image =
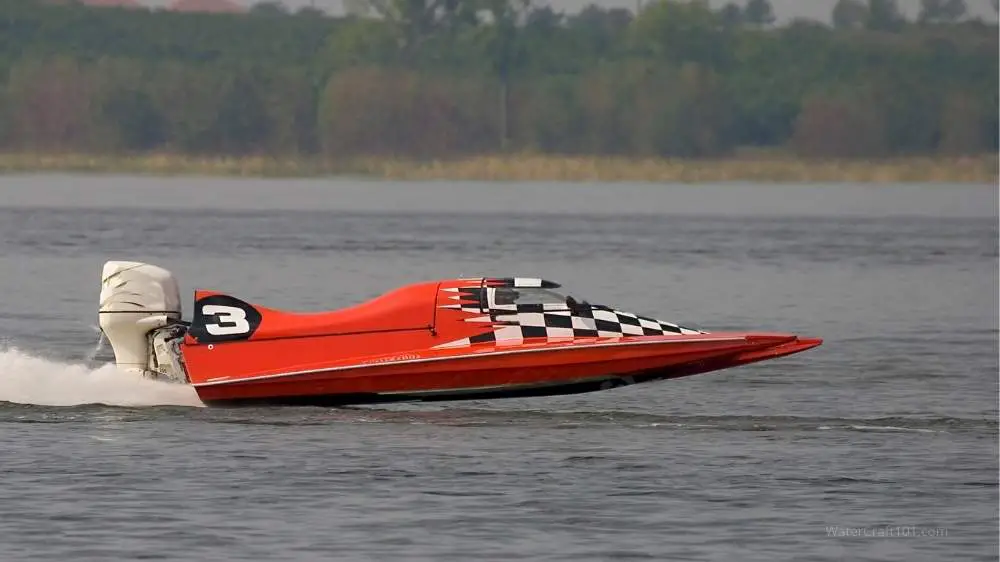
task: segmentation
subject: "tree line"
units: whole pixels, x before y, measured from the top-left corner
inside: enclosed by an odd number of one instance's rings
[[[973,154],[998,150],[997,24],[968,18],[963,0],[923,0],[920,17],[909,22],[893,0],[839,0],[828,24],[800,19],[778,27],[768,0],[712,9],[705,0],[645,0],[640,12],[592,6],[570,15],[524,0],[353,0],[346,16],[333,17],[309,8],[293,12],[274,2],[259,3],[245,14],[176,13],[171,11],[88,7],[74,0],[5,0],[9,8],[0,18],[0,150],[111,152],[165,151],[215,155],[447,157],[510,151],[574,154],[719,158],[745,148],[776,149],[810,157],[877,157],[913,154]]]

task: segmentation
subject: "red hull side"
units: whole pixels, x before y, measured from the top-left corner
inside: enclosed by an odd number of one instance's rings
[[[320,397],[334,402],[339,395],[343,402],[386,401],[397,395],[402,399],[440,394],[455,398],[465,395],[476,396],[486,392],[523,391],[534,388],[545,394],[548,389],[590,382],[605,382],[612,379],[626,379],[624,383],[687,376],[799,352],[819,344],[816,340],[799,341],[793,336],[774,335],[752,336],[715,334],[684,339],[567,345],[560,348],[549,345],[504,350],[492,346],[474,354],[442,354],[437,357],[411,358],[397,362],[324,368],[317,365],[297,371],[289,370],[236,379],[192,381],[203,401],[212,402],[256,400],[277,401],[287,398]],[[638,381],[626,380],[634,375],[647,377]]]

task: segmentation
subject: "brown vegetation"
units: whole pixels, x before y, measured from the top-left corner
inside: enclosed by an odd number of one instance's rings
[[[974,157],[918,157],[877,160],[853,159],[822,159],[808,160],[782,155],[759,155],[726,159],[691,160],[646,158],[561,156],[528,154],[497,156],[476,156],[444,160],[423,160],[363,157],[330,159],[250,156],[240,157],[203,157],[161,153],[128,155],[89,155],[73,153],[0,153],[0,172],[12,173],[38,171],[172,175],[227,175],[265,177],[315,177],[345,175],[394,180],[543,181],[575,181],[684,183],[727,182],[771,182],[794,183],[828,182],[884,183],[925,182],[946,184],[961,183],[998,183],[998,160],[996,154]]]

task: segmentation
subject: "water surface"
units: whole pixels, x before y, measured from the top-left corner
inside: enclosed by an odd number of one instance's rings
[[[0,467],[0,542],[5,560],[212,559],[251,560],[381,559],[698,560],[989,560],[997,558],[997,186],[541,184],[49,176],[10,176],[0,179]],[[186,308],[194,288],[220,289],[268,306],[306,311],[346,306],[412,281],[464,275],[534,275],[558,281],[574,295],[710,330],[786,331],[825,338],[824,346],[794,357],[691,378],[568,397],[348,408],[203,409],[189,389],[129,380],[108,366],[86,361],[93,350],[101,264],[110,258],[151,261],[177,274]],[[895,529],[893,537],[831,535],[886,532]]]

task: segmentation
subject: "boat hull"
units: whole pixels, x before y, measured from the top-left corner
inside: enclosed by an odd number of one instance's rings
[[[395,355],[396,361],[376,358],[354,365],[308,365],[292,371],[264,373],[234,379],[198,381],[193,384],[203,402],[210,405],[307,405],[324,406],[412,401],[442,401],[543,396],[583,393],[704,373],[797,353],[821,344],[819,339],[802,339],[786,334],[708,334],[691,337],[634,338],[612,341],[547,343],[512,347],[482,346],[463,351],[433,350]]]

